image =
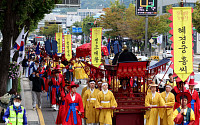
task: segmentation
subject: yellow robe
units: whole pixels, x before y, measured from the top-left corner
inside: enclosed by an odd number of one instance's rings
[[[74,77],[77,79],[84,79],[88,78],[88,77],[83,68],[85,66],[82,62],[80,63],[75,63],[73,69],[74,67]],[[82,68],[82,66],[83,66],[83,67]]]
[[[158,125],[158,114],[159,112],[162,113],[162,109],[154,108],[151,109],[146,111],[146,125]],[[145,105],[146,107],[151,105],[164,106],[165,104],[165,103],[160,94],[161,93],[157,93],[156,91],[155,96],[152,100],[152,92],[149,92],[145,98]],[[162,118],[161,115],[160,117]]]
[[[109,91],[105,94],[101,91],[98,93],[96,106],[94,107],[99,108],[101,105],[104,108],[109,108],[113,106],[117,107],[117,103],[114,96],[112,92],[108,90]],[[112,125],[113,109],[101,109],[100,112],[99,121],[101,125],[108,124]]]
[[[147,91],[147,93],[151,92],[151,91],[147,84],[145,82],[145,93]],[[143,92],[143,84],[141,87],[141,92]],[[148,89],[149,90],[147,90],[147,89]]]
[[[87,86],[82,89],[81,97],[83,98],[83,96],[86,90],[88,90],[90,88]]]
[[[85,111],[85,116],[87,119],[86,118],[86,123],[98,123],[99,121],[99,110],[94,108],[96,103],[97,96],[100,91],[98,89],[94,89],[94,91],[92,94],[90,89],[88,89],[88,90],[86,90],[83,96],[83,104]]]
[[[195,115],[194,115],[194,111],[192,109],[190,113],[190,121],[192,121],[195,120]],[[174,110],[174,112],[173,112],[173,121],[177,116],[179,114],[177,109]],[[187,112],[187,110],[184,113],[185,116]],[[181,107],[180,108],[181,109]],[[188,109],[188,108],[187,109]]]
[[[165,108],[163,111],[163,119],[160,120],[160,125],[174,125],[173,116],[173,108]],[[169,92],[169,94],[167,98],[166,96],[166,92],[162,92],[161,95],[161,96],[165,102],[165,105],[168,106],[172,106],[173,107],[175,103],[175,98],[173,93]]]
[[[172,83],[171,84],[168,80],[167,83],[168,84],[169,84],[174,87],[175,85],[176,87],[176,81],[175,81]]]

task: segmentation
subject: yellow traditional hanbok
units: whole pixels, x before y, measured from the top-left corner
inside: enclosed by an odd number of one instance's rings
[[[192,121],[196,119],[195,118],[194,112],[191,108],[190,110],[190,117],[189,115],[190,119],[188,120]],[[178,109],[175,109],[173,113],[173,121],[177,116],[179,114]],[[186,114],[189,108],[187,107],[184,111],[184,115],[186,116]],[[180,108],[179,106],[180,110],[182,109],[180,105]]]
[[[164,92],[163,93],[162,91],[161,96],[165,102],[165,105],[168,106],[172,106],[172,108],[168,108],[164,109],[162,113],[163,115],[163,119],[161,119],[160,124],[161,125],[174,125],[173,116],[173,107],[175,103],[175,99],[174,94],[170,92],[167,94],[166,95],[166,91]]]
[[[99,108],[101,105],[104,108],[111,108],[113,106],[117,107],[117,103],[114,96],[112,92],[108,90],[106,94],[103,94],[105,93],[101,91],[98,93],[96,106],[94,107]],[[100,112],[99,120],[100,124],[101,125],[107,124],[112,125],[113,109],[101,109]]]
[[[86,123],[98,123],[99,121],[99,110],[94,108],[96,103],[98,93],[101,92],[97,89],[95,89],[92,91],[91,89],[87,89],[89,90],[86,90],[83,96],[83,104],[85,111],[85,116],[87,119],[86,118]]]
[[[85,65],[81,62],[79,63],[75,63],[73,67],[74,69],[74,77],[77,79],[84,79],[88,78],[88,77],[83,68]]]
[[[165,104],[164,100],[163,99],[160,94],[160,93],[155,92],[155,95],[152,94],[152,92],[149,92],[145,98],[145,105],[146,107],[151,106],[164,106]],[[146,111],[146,125],[158,125],[158,113],[162,113],[162,110],[157,108],[151,108],[150,110]],[[160,117],[162,118],[161,115]]]

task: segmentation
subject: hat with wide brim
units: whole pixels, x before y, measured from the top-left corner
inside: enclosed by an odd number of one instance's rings
[[[76,87],[76,88],[80,86],[77,84],[76,85],[74,81],[72,81],[70,85],[69,84],[68,89],[71,89],[72,87]]]
[[[159,85],[155,84],[154,80],[151,84],[148,85],[151,87],[157,87]]]
[[[190,82],[189,83],[187,82],[188,85],[197,85],[199,83],[195,82],[194,83],[194,79],[190,79]]]
[[[192,99],[192,95],[191,97],[190,93],[186,92],[181,93],[183,92],[181,92],[177,94],[176,97],[177,102],[180,103],[180,99],[182,95],[183,97],[183,95],[187,97],[188,101],[187,103],[188,105],[191,101]]]

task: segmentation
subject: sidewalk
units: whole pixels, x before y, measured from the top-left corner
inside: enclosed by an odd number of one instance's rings
[[[23,104],[26,110],[26,112],[28,123],[28,125],[39,125],[39,120],[37,111],[33,111],[32,104],[32,100],[31,87],[29,81],[29,79],[27,78],[22,78],[21,87],[22,91],[21,93],[23,101],[22,99],[22,106]]]

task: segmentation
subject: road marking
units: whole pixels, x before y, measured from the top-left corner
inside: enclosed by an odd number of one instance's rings
[[[37,111],[39,116],[40,124],[41,125],[45,125],[44,119],[43,116],[41,109],[38,108],[38,105],[36,105]]]

